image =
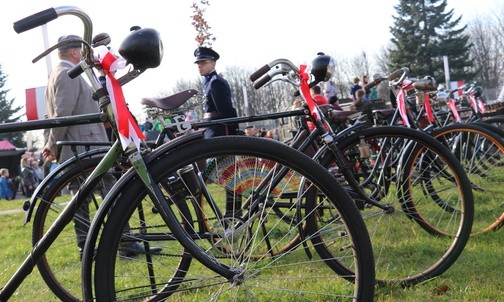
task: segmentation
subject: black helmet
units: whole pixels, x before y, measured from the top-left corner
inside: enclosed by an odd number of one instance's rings
[[[145,69],[150,68],[154,68],[160,65],[163,55],[163,45],[158,32],[156,30],[149,28],[133,30],[124,40],[121,44],[118,51],[119,53],[125,60],[136,68]]]
[[[314,76],[315,82],[327,81],[334,75],[335,69],[335,62],[333,58],[328,55],[319,55],[311,62],[311,68],[310,73]]]

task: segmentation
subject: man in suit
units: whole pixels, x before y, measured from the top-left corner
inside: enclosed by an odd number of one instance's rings
[[[58,50],[59,63],[50,74],[45,94],[47,118],[54,118],[66,116],[95,113],[99,112],[99,106],[92,98],[92,89],[81,75],[73,79],[69,77],[68,71],[82,60],[81,42],[69,42],[61,45]],[[59,153],[56,145],[56,141],[103,142],[109,141],[103,123],[44,129],[45,144],[43,151],[44,159],[53,155],[60,163],[74,156],[69,146],[64,146]],[[89,211],[89,201],[77,209],[74,220],[78,248],[82,252],[90,224]],[[113,175],[107,173],[103,178],[101,191],[103,198],[116,181]],[[135,242],[129,245],[125,254],[130,257],[145,251],[142,244]],[[83,180],[77,180],[69,185],[70,193],[76,193]],[[59,37],[58,42],[80,39],[80,37],[73,35]],[[76,149],[78,153],[85,152],[84,147],[80,146]],[[150,252],[159,252],[160,248],[151,248]]]
[[[77,42],[72,42],[59,47],[58,54],[60,61],[51,73],[48,82],[45,93],[46,110],[48,118],[55,118],[59,117],[100,112],[97,102],[92,100],[92,92],[91,88],[81,75],[73,80],[68,76],[67,72],[73,67],[80,62],[82,58],[81,49],[81,43]],[[65,161],[73,156],[69,146],[64,146],[59,153],[56,147],[56,141],[70,141],[103,142],[108,140],[103,123],[93,124],[54,128],[44,130],[45,143],[44,150],[44,157],[52,153],[59,162]],[[59,37],[58,43],[71,39],[79,39],[79,37],[74,35]],[[77,149],[79,153],[84,151],[83,147]]]

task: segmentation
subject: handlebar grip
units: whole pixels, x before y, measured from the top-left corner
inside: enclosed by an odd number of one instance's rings
[[[13,27],[16,33],[21,33],[32,29],[47,23],[53,20],[55,20],[58,16],[56,11],[53,7],[48,9],[44,10],[22,19],[14,22]]]
[[[271,80],[271,76],[268,74],[260,78],[256,83],[255,81],[253,85],[255,89],[259,89],[261,87]]]
[[[250,77],[249,77],[252,82],[256,81],[258,79],[271,69],[271,67],[267,64],[265,65],[250,75]],[[264,86],[264,83],[263,84]]]
[[[70,69],[67,73],[72,80],[80,75],[84,72],[83,68],[78,64]]]
[[[369,92],[369,89],[379,84],[382,80],[383,79],[376,79],[378,80],[373,80],[373,81],[365,85],[364,85],[363,89],[367,92]]]
[[[397,70],[390,74],[387,78],[388,80],[392,80],[396,78],[401,76],[404,73],[409,71],[410,70],[406,67],[404,67],[402,68]]]

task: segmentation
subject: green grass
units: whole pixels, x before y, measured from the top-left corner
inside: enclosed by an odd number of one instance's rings
[[[442,276],[407,289],[390,287],[380,287],[376,289],[376,301],[492,301],[503,301],[502,294],[504,290],[504,280],[501,276],[504,250],[502,244],[504,236],[503,230],[471,238],[462,255],[452,267]],[[0,234],[0,258],[2,265],[0,272],[0,286],[4,285],[28,255],[31,250],[31,224],[24,225],[24,212],[1,215]],[[18,289],[10,301],[58,301],[55,297],[47,288],[38,273],[37,268],[32,272]],[[0,212],[22,208],[23,200],[5,201],[0,201]],[[79,280],[81,276],[76,272],[72,272],[74,280]],[[61,262],[66,261],[62,255]],[[265,296],[265,301],[269,300]]]

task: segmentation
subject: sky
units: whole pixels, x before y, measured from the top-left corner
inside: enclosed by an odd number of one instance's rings
[[[373,55],[388,44],[391,38],[389,27],[393,25],[394,7],[400,0],[362,0],[357,2],[328,0],[288,1],[256,0],[252,1],[232,0],[211,0],[204,15],[216,40],[212,46],[221,56],[217,64],[217,71],[224,71],[226,67],[236,66],[254,70],[278,58],[287,58],[298,65],[310,62],[318,51],[322,51],[335,57],[350,58],[365,51],[369,55]],[[171,90],[178,79],[192,80],[199,78],[192,53],[197,46],[195,39],[196,32],[191,22],[193,0],[154,1],[148,0],[141,1],[49,0],[18,0],[2,7],[2,17],[0,21],[0,35],[2,39],[0,50],[0,64],[8,79],[3,89],[9,89],[8,98],[16,98],[15,104],[25,106],[25,89],[46,86],[49,66],[54,66],[58,62],[55,52],[50,61],[42,60],[34,64],[30,61],[44,50],[43,32],[40,27],[21,34],[14,33],[13,22],[50,7],[75,6],[87,13],[93,22],[93,35],[102,32],[108,32],[112,38],[111,47],[118,49],[121,41],[128,33],[131,26],[136,25],[146,28],[154,28],[159,32],[164,45],[164,57],[159,68],[148,70],[138,78],[124,86],[124,95],[135,116],[141,112],[140,98],[145,97],[154,97]],[[448,8],[453,9],[456,17],[462,15],[462,23],[480,15],[490,15],[492,11],[501,6],[501,0],[448,0]],[[72,34],[83,35],[83,23],[75,16],[63,16],[47,24],[48,43],[53,46],[61,35]]]

